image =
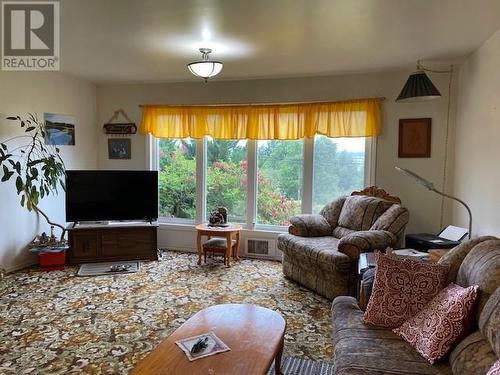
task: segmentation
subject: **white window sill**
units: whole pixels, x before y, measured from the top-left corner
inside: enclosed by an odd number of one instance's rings
[[[248,228],[245,224],[239,224],[243,226],[242,231],[245,232],[257,232],[276,233],[280,234],[281,233],[286,233],[289,227],[285,226],[261,225],[257,225],[252,229]],[[160,229],[170,229],[190,231],[195,231],[195,226],[198,224],[186,222],[166,221],[159,221],[158,223]]]

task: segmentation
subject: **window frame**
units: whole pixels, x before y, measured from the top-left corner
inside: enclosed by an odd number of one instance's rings
[[[258,191],[257,180],[257,151],[258,140],[247,140],[247,208],[246,223],[242,223],[243,229],[281,232],[285,232],[288,226],[257,224],[257,195]],[[191,225],[205,222],[206,210],[207,154],[207,136],[196,141],[196,219],[164,218],[158,217],[159,223],[166,224]],[[314,138],[303,139],[303,181],[301,214],[311,214],[313,205],[314,149]],[[365,147],[364,186],[370,186],[375,184],[377,149],[377,137],[365,137]],[[159,148],[159,140],[148,133],[146,137],[146,169],[151,170],[159,170],[158,152]]]

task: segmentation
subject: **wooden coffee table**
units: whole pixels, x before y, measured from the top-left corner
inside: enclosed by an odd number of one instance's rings
[[[220,375],[238,374],[265,375],[275,360],[276,375],[282,375],[281,368],[281,361],[286,323],[283,317],[278,313],[270,309],[248,304],[222,304],[207,308],[195,314],[169,336],[151,353],[140,362],[130,374],[141,375],[170,375],[174,374],[183,375],[209,374]],[[178,340],[210,332],[212,330],[231,350],[190,362],[182,350],[174,343]]]
[[[230,267],[230,262],[233,236],[237,237],[236,238],[236,252],[237,253],[233,254],[235,259],[239,261],[239,251],[240,233],[242,226],[238,224],[232,224],[227,227],[222,227],[210,226],[206,224],[200,224],[196,225],[197,235],[197,250],[199,258],[198,265],[201,265],[201,261],[203,252],[202,247],[202,241],[201,243],[202,236],[207,236],[208,238],[215,237],[221,237],[226,239],[227,248],[226,251],[227,262],[227,266]]]

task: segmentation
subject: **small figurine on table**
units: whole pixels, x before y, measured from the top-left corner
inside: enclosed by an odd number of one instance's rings
[[[225,227],[229,226],[228,220],[228,213],[227,208],[223,207],[219,207],[216,211],[212,212],[209,217],[209,225],[212,226],[216,226]]]

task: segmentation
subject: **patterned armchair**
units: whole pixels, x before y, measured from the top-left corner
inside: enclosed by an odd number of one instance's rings
[[[382,188],[370,187],[360,192],[353,192],[349,197],[342,197],[326,205],[319,214],[298,215],[290,219],[289,233],[278,236],[278,247],[283,253],[283,271],[285,276],[305,286],[330,299],[343,295],[353,295],[357,285],[357,264],[360,253],[402,244],[405,229],[409,219],[408,210],[402,206],[399,198],[389,195]]]

